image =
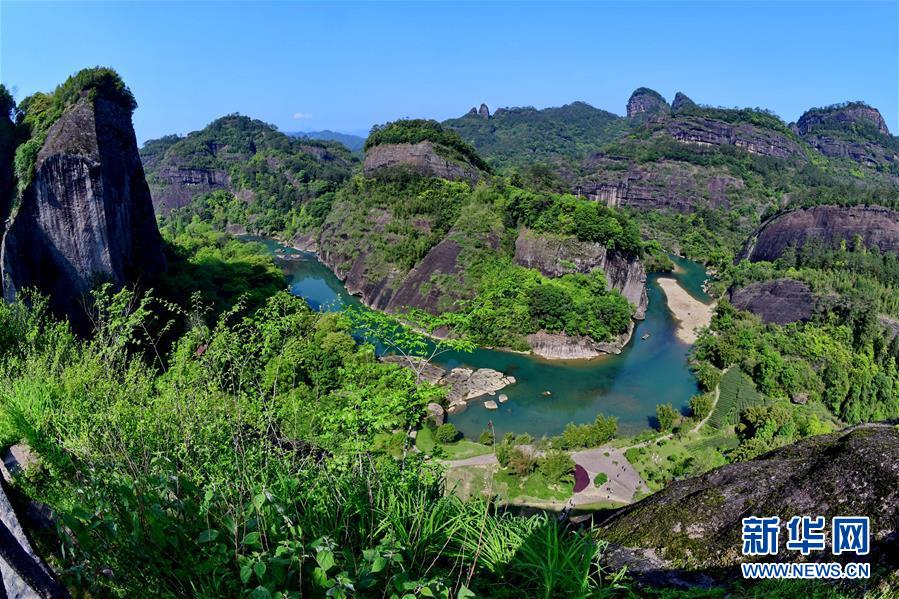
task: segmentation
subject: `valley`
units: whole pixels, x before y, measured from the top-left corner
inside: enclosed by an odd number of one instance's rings
[[[868,560],[885,598],[896,590],[899,391],[899,146],[877,110],[858,101],[809,110],[792,124],[763,109],[727,109],[701,105],[679,92],[672,103],[648,87],[633,91],[622,117],[578,101],[558,108],[481,108],[450,120],[402,119],[374,126],[360,153],[328,130],[304,138],[242,114],[226,114],[198,131],[137,143],[131,119],[138,101],[115,70],[96,67],[19,102],[0,87],[0,185],[4,214],[0,319],[0,444],[10,458],[26,456],[2,484],[46,574],[84,596],[254,596],[386,596],[389,589],[421,597],[690,596],[767,596],[871,597],[862,584],[779,586],[738,581],[740,515],[764,509],[787,518],[804,510],[868,516],[877,528]],[[11,584],[32,584],[6,571]]]

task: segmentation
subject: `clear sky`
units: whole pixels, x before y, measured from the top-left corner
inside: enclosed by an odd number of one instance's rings
[[[0,81],[13,89],[18,100],[37,90],[50,90],[81,67],[102,65],[116,68],[139,100],[135,123],[139,140],[199,129],[218,116],[237,111],[270,122],[287,131],[329,129],[360,133],[374,124],[402,117],[448,118],[461,115],[474,105],[547,107],[579,100],[621,114],[632,90],[640,86],[652,87],[670,99],[680,90],[701,104],[768,107],[790,122],[807,108],[860,98],[880,109],[892,132],[899,133],[899,2],[784,2],[475,3],[456,3],[162,2],[140,3],[13,2],[0,0]]]

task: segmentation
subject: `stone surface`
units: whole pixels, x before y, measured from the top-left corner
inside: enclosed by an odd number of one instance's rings
[[[489,410],[497,410],[498,408],[496,401],[490,400],[484,402],[484,407]]]
[[[516,379],[501,372],[488,368],[474,369],[462,367],[458,367],[448,371],[431,363],[426,364],[419,358],[407,359],[401,356],[390,355],[382,357],[382,361],[401,365],[410,368],[419,373],[422,379],[434,384],[443,385],[448,388],[447,396],[448,412],[453,413],[463,410],[469,400],[486,395],[494,394],[507,386],[515,383]],[[430,416],[430,404],[428,408]]]
[[[463,180],[473,183],[477,181],[480,175],[478,169],[465,162],[451,159],[441,155],[439,148],[430,141],[424,141],[414,144],[389,144],[379,145],[369,149],[366,153],[364,165],[364,171],[366,175],[372,175],[383,169],[393,167],[405,167],[422,174],[452,180]]]
[[[34,560],[40,569],[49,576],[53,575],[51,569],[45,565],[33,548],[18,515],[8,494],[6,485],[11,483],[14,476],[18,473],[37,463],[37,457],[27,445],[18,443],[3,451],[0,469],[4,483],[0,483],[0,520],[12,534],[23,551]],[[0,560],[0,573],[6,598],[15,599],[37,599],[41,596],[25,582],[4,560]],[[44,505],[38,506],[32,502],[27,508],[31,510],[46,509]]]
[[[650,118],[668,114],[669,110],[669,106],[663,97],[653,90],[646,88],[639,88],[633,92],[628,101],[627,106],[627,116],[632,119],[637,118]]]
[[[731,302],[737,309],[749,311],[760,316],[763,322],[784,325],[792,322],[808,320],[812,315],[815,304],[815,298],[807,284],[791,279],[784,278],[754,283],[729,292]]]
[[[731,123],[704,117],[682,115],[667,122],[665,128],[668,134],[678,141],[703,146],[717,146],[732,145],[753,154],[778,158],[805,161],[806,156],[799,144],[783,132],[756,126],[746,123]]]
[[[741,257],[747,257],[752,261],[775,261],[789,247],[800,247],[812,239],[820,240],[825,246],[836,247],[843,241],[851,244],[856,236],[860,237],[865,246],[869,248],[876,246],[883,252],[899,252],[899,212],[877,206],[817,206],[812,208],[794,210],[774,217],[763,224],[744,248]]]
[[[85,306],[90,291],[99,281],[108,281],[117,286],[143,285],[165,268],[163,249],[128,110],[99,96],[92,100],[84,96],[50,128],[46,140],[37,157],[34,180],[24,191],[19,209],[12,217],[2,243],[3,296],[10,302],[24,288],[36,288],[49,296],[52,310],[68,317],[79,331],[90,327]]]
[[[740,193],[746,187],[742,180],[733,176],[724,167],[704,167],[671,160],[661,160],[644,163],[635,163],[616,159],[598,154],[587,161],[585,167],[588,173],[575,183],[573,191],[581,193],[587,197],[611,207],[630,207],[647,210],[666,209],[683,213],[692,212],[701,207],[726,208],[730,205],[732,197]]]
[[[609,342],[597,342],[587,337],[580,337],[570,336],[563,333],[550,333],[543,331],[527,335],[526,340],[531,348],[532,353],[543,358],[553,360],[577,360],[592,359],[605,354],[618,354],[630,339],[633,329],[632,324],[628,332]]]
[[[431,402],[427,406],[428,419],[437,427],[441,426],[445,421],[445,410],[441,405]]]
[[[723,466],[700,476],[672,482],[664,489],[615,513],[599,527],[598,534],[615,545],[621,558],[634,559],[629,573],[638,577],[705,568],[718,569],[718,575],[727,577],[743,558],[741,554],[741,518],[748,514],[777,515],[782,519],[799,514],[823,515],[829,523],[832,517],[850,514],[871,517],[872,553],[860,559],[884,567],[895,544],[899,519],[899,432],[894,425],[872,424],[828,435],[812,437],[776,450],[750,461]],[[769,561],[795,561],[803,558],[800,553],[788,551],[781,542],[779,557],[771,557]],[[828,550],[811,554],[810,559],[833,561],[828,534]],[[621,562],[606,556],[607,565],[615,570]],[[644,560],[646,551],[652,552],[658,559]]]
[[[485,119],[490,117],[490,114],[488,106],[484,103],[483,102],[478,110],[478,114],[481,118],[485,118]]]
[[[822,126],[843,128],[858,125],[871,124],[881,135],[890,135],[889,131],[885,121],[879,111],[874,108],[861,103],[852,102],[847,104],[821,109],[813,109],[804,113],[797,122],[797,129],[800,135],[805,135]]]
[[[518,264],[530,268],[535,268],[547,277],[555,277],[571,273],[588,273],[598,268],[604,272],[609,285],[620,292],[635,308],[634,318],[643,319],[648,302],[645,288],[646,274],[642,263],[638,258],[615,251],[609,251],[601,243],[582,242],[573,237],[539,233],[522,228],[517,238],[515,248],[515,259]]]

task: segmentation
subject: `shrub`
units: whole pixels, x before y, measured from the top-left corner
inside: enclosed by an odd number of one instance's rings
[[[526,476],[533,472],[537,466],[537,459],[530,450],[519,447],[512,447],[509,454],[508,466],[517,476]]]
[[[692,414],[697,420],[701,420],[707,417],[711,413],[714,403],[714,397],[710,394],[700,394],[691,398],[689,404]]]
[[[662,432],[671,430],[673,426],[679,417],[678,411],[669,403],[665,404],[659,405],[656,408],[656,415],[658,422],[658,430]]]
[[[570,449],[599,446],[615,437],[617,433],[617,419],[599,414],[593,423],[580,425],[569,423],[562,434],[555,444],[562,449]]]
[[[437,428],[435,432],[435,440],[439,443],[445,444],[454,442],[461,436],[457,428],[451,423],[445,423]]]
[[[603,472],[599,472],[594,479],[594,485],[598,488],[605,484],[608,480],[608,475]]]
[[[495,440],[493,431],[489,428],[482,431],[479,437],[478,442],[485,445],[493,445]]]
[[[557,486],[563,483],[573,483],[573,472],[575,467],[575,463],[568,453],[556,449],[550,450],[539,460],[539,471],[543,476],[548,484],[552,486]]]

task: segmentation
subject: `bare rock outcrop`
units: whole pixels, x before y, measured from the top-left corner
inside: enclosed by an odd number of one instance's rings
[[[627,117],[633,119],[649,119],[660,116],[667,115],[670,110],[669,106],[666,100],[657,92],[648,88],[642,87],[634,91],[630,97],[627,104]]]
[[[789,137],[787,133],[753,125],[748,123],[730,123],[715,119],[693,116],[680,116],[669,121],[666,125],[666,132],[678,141],[703,146],[715,146],[732,145],[753,154],[784,159],[805,160],[805,154],[799,144]]]
[[[675,481],[662,490],[619,511],[599,526],[599,533],[616,547],[606,558],[607,565],[614,569],[630,559],[629,573],[640,579],[659,577],[700,570],[726,577],[746,559],[741,553],[741,518],[749,516],[779,516],[782,522],[794,516],[811,514],[824,516],[829,527],[832,516],[866,516],[870,518],[871,554],[866,556],[844,555],[835,560],[867,561],[883,568],[896,559],[895,545],[899,530],[899,432],[894,425],[870,424],[832,434],[812,437],[773,451],[750,461],[726,465],[699,476]],[[764,561],[791,562],[800,559],[835,561],[830,549],[831,537],[826,535],[827,548],[806,558],[780,544],[778,555]]]
[[[812,240],[816,240],[831,248],[844,241],[851,244],[857,236],[867,248],[878,247],[881,252],[899,252],[899,212],[878,206],[854,206],[848,207],[824,205],[787,212],[770,219],[759,228],[743,249],[742,256],[754,261],[775,261],[790,247],[800,247]]]
[[[12,217],[2,243],[2,272],[4,298],[11,301],[22,289],[33,287],[48,295],[54,311],[67,316],[75,327],[83,330],[88,324],[84,306],[88,293],[98,282],[108,281],[120,286],[142,285],[166,267],[163,249],[131,122],[130,110],[101,96],[91,98],[85,93],[50,129],[36,160],[34,180],[24,191],[19,209]]]
[[[383,144],[368,149],[365,156],[364,171],[366,175],[372,175],[380,170],[392,167],[405,167],[424,175],[437,177],[450,180],[461,180],[473,183],[479,179],[479,170],[468,163],[441,155],[439,147],[430,141],[423,141],[415,144]]]
[[[458,367],[448,371],[432,363],[427,363],[416,357],[407,358],[395,355],[383,356],[382,361],[401,365],[416,370],[421,378],[433,384],[447,387],[447,412],[451,414],[463,411],[467,406],[468,401],[488,394],[493,395],[498,391],[516,382],[516,378],[493,369],[487,368],[474,369],[463,367]],[[432,408],[432,404],[428,406],[429,416],[437,418],[436,409]]]
[[[607,281],[611,287],[618,290],[635,308],[634,318],[643,319],[648,302],[645,288],[646,274],[642,262],[635,256],[628,255],[618,251],[611,251],[599,243],[583,242],[573,237],[567,236],[539,233],[523,228],[516,239],[515,259],[518,264],[530,268],[535,268],[547,277],[556,277],[570,273],[588,273],[598,268],[605,273]]]
[[[891,134],[881,114],[877,109],[860,102],[853,102],[826,108],[809,110],[802,115],[797,122],[797,128],[800,135],[806,135],[821,127],[831,128],[835,127],[842,128],[860,125],[872,125],[882,136]]]
[[[611,341],[599,342],[584,336],[572,336],[562,333],[550,333],[542,330],[526,336],[526,340],[533,354],[549,360],[587,360],[608,354],[619,354],[625,345],[630,341],[634,327],[632,322],[627,331]]]
[[[682,162],[667,160],[644,163],[632,163],[598,155],[587,161],[586,166],[590,173],[576,183],[576,190],[593,200],[611,207],[625,206],[648,210],[663,209],[684,213],[692,212],[701,207],[725,208],[731,204],[731,197],[741,193],[745,186],[742,180],[731,175],[724,167],[702,167]]]
[[[740,310],[746,310],[760,316],[763,322],[784,325],[792,322],[808,320],[812,315],[815,305],[815,297],[807,284],[796,280],[785,278],[753,283],[741,288],[731,290],[729,294],[731,303]]]

